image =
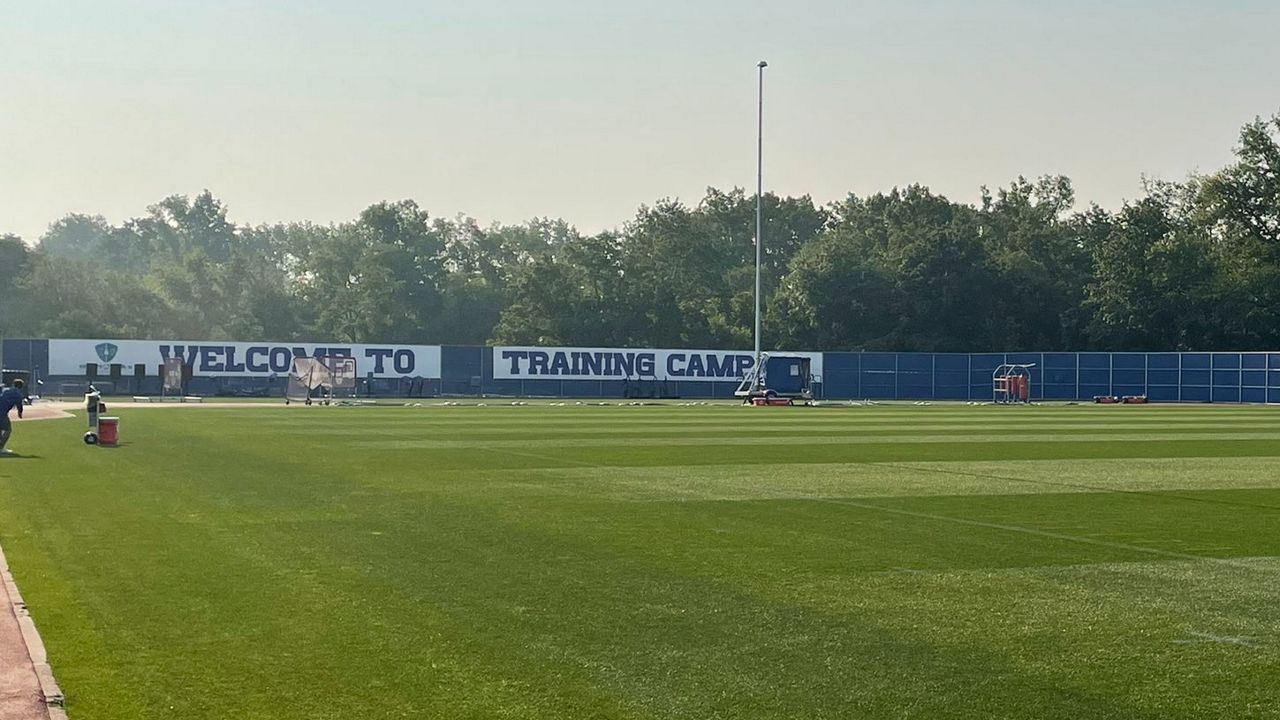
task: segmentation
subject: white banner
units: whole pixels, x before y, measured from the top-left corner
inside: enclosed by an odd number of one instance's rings
[[[161,341],[70,339],[49,339],[49,375],[84,375],[88,364],[98,364],[98,375],[107,375],[110,364],[121,364],[125,375],[132,375],[134,364],[146,364],[148,376],[155,374],[166,358],[175,357],[190,365],[195,377],[265,377],[288,374],[293,358],[329,355],[355,358],[358,377],[392,378],[413,377],[436,379],[441,377],[441,346],[243,342],[207,341]]]
[[[686,381],[730,381],[742,379],[754,364],[754,353],[747,351],[682,350],[533,347],[492,347],[495,380],[532,379],[580,380],[607,380],[648,379]],[[809,357],[811,372],[818,377],[822,374],[822,353],[778,352],[770,354]]]

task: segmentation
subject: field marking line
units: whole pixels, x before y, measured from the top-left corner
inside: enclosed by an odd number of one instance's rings
[[[544,460],[550,461],[558,463],[563,462],[588,467],[603,469],[613,467],[607,465],[586,461],[581,461],[567,458],[563,458],[524,451],[518,451],[505,448],[491,448],[490,451],[512,455]]]
[[[7,610],[14,619],[22,639],[22,644],[36,679],[41,703],[49,720],[66,720],[67,716],[63,706],[65,698],[54,677],[44,644],[14,580],[2,548],[0,546],[0,589],[3,593]]]
[[[1101,493],[1141,496],[1163,499],[1175,499],[1193,502],[1271,510],[1280,510],[1280,506],[1252,503],[1242,503],[1225,500],[1193,497],[1156,490],[1130,490],[1097,486],[1081,483],[1047,481],[985,473],[894,463],[860,463],[865,465],[894,468],[895,469],[1020,483],[1049,487],[1071,488]]]
[[[1086,537],[1024,527],[886,507],[869,503],[830,498],[800,496],[788,499],[841,505],[923,519],[1012,532],[1078,543],[1142,553],[1175,559],[1205,562],[1269,573],[1276,573],[1280,570],[1233,560],[1115,542]],[[507,449],[495,449],[496,452],[604,469],[611,467],[603,464],[568,459],[534,453],[514,451]],[[906,466],[884,463],[863,463],[869,465],[881,465],[898,469],[919,469]],[[968,473],[958,473],[993,479],[1005,479],[996,476]],[[1011,480],[1021,480],[1016,478],[1007,478]],[[945,473],[949,471],[934,470]]]
[[[1176,644],[1228,644],[1251,648],[1258,648],[1258,638],[1254,636],[1239,636],[1221,635],[1199,632],[1190,632],[1190,638],[1175,640]]]
[[[1257,565],[1225,558],[1197,555],[1175,551],[1128,544],[1013,525],[975,520],[882,506],[876,504],[830,498],[808,498],[814,502],[839,505],[915,518],[1017,533],[1046,538],[1148,554],[1175,559],[1207,562],[1272,574],[1280,573],[1280,568]]]

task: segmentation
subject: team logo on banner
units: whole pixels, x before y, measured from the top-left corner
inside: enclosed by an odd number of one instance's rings
[[[95,350],[97,355],[103,363],[110,363],[116,357],[119,347],[115,344],[107,342],[103,342],[95,345]]]

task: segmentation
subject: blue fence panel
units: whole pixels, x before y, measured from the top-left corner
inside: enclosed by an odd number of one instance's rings
[[[1078,365],[1076,353],[1043,353],[1043,367],[1061,370],[1065,369],[1074,371]]]
[[[938,371],[958,371],[966,373],[969,371],[970,361],[970,356],[966,354],[935,354],[933,357],[935,362],[935,366]]]
[[[1145,370],[1147,366],[1147,355],[1144,353],[1114,353],[1112,356],[1112,367],[1118,370]]]
[[[908,373],[932,373],[934,369],[934,355],[929,353],[901,353],[897,355],[897,368],[899,372]]]
[[[1100,386],[1108,387],[1112,384],[1110,369],[1081,369],[1079,372],[1079,381],[1081,385]]]
[[[1068,384],[1053,384],[1047,383],[1043,385],[1043,398],[1049,400],[1067,400],[1078,399],[1077,387],[1074,383]]]
[[[1122,386],[1131,387],[1136,386],[1144,388],[1147,382],[1145,369],[1117,369],[1112,372],[1112,384],[1116,386]],[[1120,390],[1116,390],[1118,395]]]
[[[1112,358],[1112,353],[1101,353],[1092,352],[1088,353],[1079,353],[1079,367],[1082,369],[1104,369],[1109,371],[1112,366],[1111,362]]]
[[[1073,368],[1067,369],[1051,369],[1042,370],[1038,375],[1044,384],[1065,385],[1069,385],[1074,386],[1077,378],[1077,370]]]
[[[971,359],[968,354],[934,354],[934,394],[937,399],[958,400],[967,400],[971,398],[970,377],[970,369]]]
[[[4,339],[0,347],[0,357],[2,357],[4,368],[12,369],[25,370],[33,373],[35,377],[47,377],[49,366],[49,344],[47,339]],[[158,370],[149,368],[149,372],[158,372]]]
[[[894,353],[863,353],[861,357],[861,369],[859,375],[859,397],[867,399],[894,399],[897,395],[897,364],[898,356]]]
[[[1207,386],[1193,386],[1183,385],[1181,389],[1181,401],[1186,402],[1208,402],[1212,400],[1211,392],[1211,388]]]
[[[1212,356],[1212,369],[1239,369],[1241,366],[1241,353],[1214,353]]]
[[[967,354],[946,353],[825,352],[819,394],[828,399],[985,400],[991,397],[991,374],[998,365],[1008,362],[1032,364],[1032,397],[1053,400],[1087,399],[1096,395],[1145,395],[1155,402],[1280,402],[1280,352],[1106,353],[1102,352],[990,353]],[[553,379],[495,380],[491,348],[476,346],[442,346],[440,379],[390,378],[371,381],[370,392],[422,396],[437,394],[570,396],[620,398],[638,388],[619,380],[562,381]],[[46,390],[83,387],[86,375],[48,376],[49,341],[41,339],[5,339],[0,345],[5,367],[38,371],[46,377]],[[738,384],[734,381],[672,381],[638,389],[658,396],[700,398],[731,398]],[[159,391],[158,365],[148,366],[145,376],[136,377],[130,365],[115,379],[104,364],[98,379],[118,393],[155,394]],[[205,393],[243,392],[254,388],[255,378],[195,377],[190,390]]]
[[[1004,354],[987,353],[971,355],[970,372],[970,397],[974,399],[990,399],[992,395],[992,381],[993,371],[1006,362]]]
[[[831,399],[850,399],[859,397],[859,375],[861,363],[860,353],[823,353],[823,371],[822,376],[824,396]]]
[[[1211,383],[1211,371],[1206,369],[1202,370],[1184,369],[1181,374],[1181,385],[1186,386],[1209,386]]]
[[[1212,384],[1215,386],[1233,386],[1238,387],[1241,383],[1240,370],[1212,370]]]
[[[1259,387],[1249,387],[1241,389],[1240,401],[1248,403],[1265,403],[1267,392],[1265,388]]]
[[[1184,369],[1207,369],[1211,368],[1211,353],[1184,353],[1181,357],[1181,367]]]
[[[930,353],[902,353],[897,356],[896,363],[898,375],[896,389],[896,395],[897,399],[924,400],[933,398],[935,381],[934,374],[934,356]]]
[[[1234,387],[1219,387],[1215,386],[1212,390],[1212,401],[1216,402],[1239,403],[1241,396],[1241,390],[1238,386]]]

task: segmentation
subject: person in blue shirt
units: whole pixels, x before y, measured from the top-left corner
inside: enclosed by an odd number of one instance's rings
[[[23,406],[25,401],[24,392],[25,382],[21,379],[14,379],[12,387],[0,391],[0,454],[12,454],[12,450],[8,449],[6,445],[12,434],[12,426],[9,416],[9,412],[16,407],[18,411],[18,417],[21,418],[23,414]]]

